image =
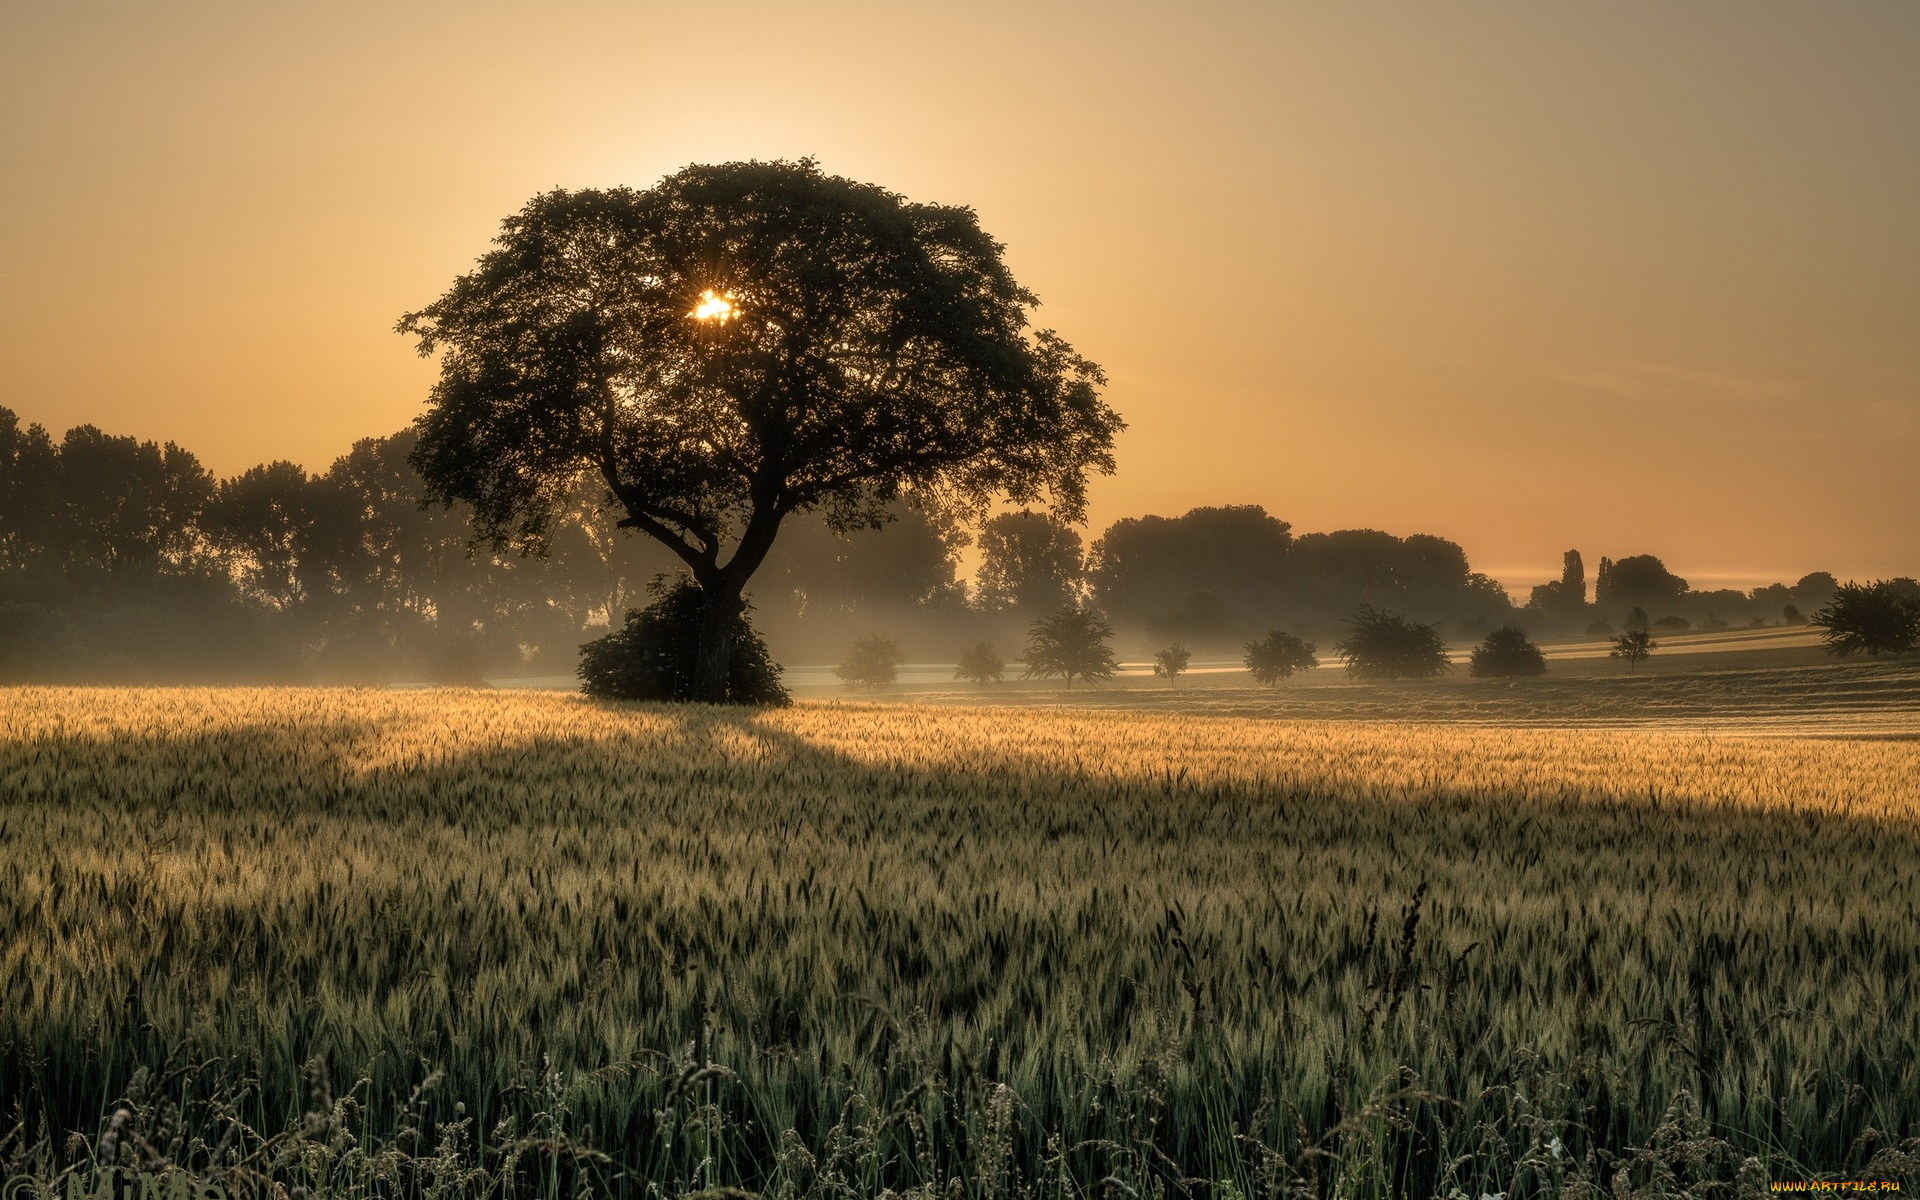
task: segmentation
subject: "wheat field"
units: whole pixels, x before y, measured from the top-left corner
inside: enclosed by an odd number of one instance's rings
[[[0,691],[0,1166],[49,1180],[107,1157],[129,1167],[177,1167],[279,1195],[633,1195],[1178,1197],[1728,1194],[1787,1178],[1914,1178],[1920,1134],[1920,741],[1240,718],[1154,710],[815,704],[768,712],[606,705],[552,693],[30,688]]]

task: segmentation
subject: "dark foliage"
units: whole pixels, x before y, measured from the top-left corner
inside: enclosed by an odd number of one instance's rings
[[[1563,554],[1563,573],[1559,580],[1533,587],[1528,606],[1552,617],[1565,620],[1576,618],[1585,611],[1587,602],[1587,587],[1583,559],[1578,549],[1570,549]]]
[[[1528,677],[1546,674],[1547,666],[1543,653],[1523,629],[1515,626],[1505,626],[1490,633],[1482,643],[1472,651],[1468,672],[1473,677]]]
[[[1268,633],[1264,639],[1247,644],[1243,661],[1256,680],[1271,687],[1298,670],[1311,669],[1318,667],[1317,648],[1313,642],[1304,640],[1289,632],[1275,630]]]
[[[987,682],[1002,682],[1006,662],[990,643],[980,642],[962,652],[956,667],[954,679],[972,681],[984,687]]]
[[[1171,687],[1177,680],[1178,676],[1186,671],[1191,661],[1191,652],[1185,647],[1177,643],[1155,652],[1153,670],[1155,676],[1167,678]]]
[[[1363,606],[1349,621],[1349,635],[1334,646],[1335,654],[1345,662],[1348,674],[1356,678],[1373,679],[1431,678],[1447,670],[1449,663],[1443,640],[1435,626],[1410,620],[1396,613]]]
[[[1059,519],[1043,513],[1021,511],[996,515],[985,523],[978,540],[982,558],[977,578],[979,606],[989,611],[1011,610],[1025,614],[1049,611],[1075,603],[1082,594],[1084,575],[1082,541],[1077,531]]]
[[[1920,587],[1913,579],[1900,578],[1863,584],[1849,582],[1837,587],[1830,601],[1813,615],[1810,622],[1827,630],[1823,636],[1829,654],[1844,658],[1860,653],[1875,658],[1883,654],[1901,654],[1920,649]]]
[[[1117,520],[1093,546],[1091,578],[1100,604],[1119,619],[1140,623],[1181,609],[1195,592],[1212,596],[1222,609],[1256,613],[1271,604],[1286,582],[1292,537],[1288,523],[1273,517],[1257,505],[1194,508],[1178,518],[1150,516]]]
[[[1615,561],[1603,557],[1598,570],[1595,591],[1596,603],[1608,614],[1632,607],[1669,607],[1688,591],[1687,581],[1669,571],[1658,557],[1651,555],[1635,555]]]
[[[1082,515],[1087,472],[1112,470],[1112,441],[1123,422],[1097,397],[1102,373],[1051,332],[1026,329],[1035,297],[1016,283],[971,209],[910,203],[885,189],[829,175],[809,161],[692,166],[650,189],[546,193],[505,222],[498,246],[433,305],[400,321],[424,354],[443,353],[414,461],[436,500],[469,502],[482,540],[540,551],[565,496],[590,477],[623,512],[622,523],[664,543],[695,577],[708,604],[694,689],[709,700],[722,694],[730,623],[787,515],[819,510],[838,530],[878,524],[889,503],[910,492],[977,513],[999,494],[1020,505],[1045,502],[1066,520]],[[718,294],[734,301],[728,320],[693,320],[703,296]]]
[[[1063,677],[1069,689],[1076,677],[1086,681],[1110,679],[1117,667],[1109,642],[1113,634],[1111,626],[1094,611],[1079,607],[1067,607],[1031,623],[1022,678]]]
[[[694,667],[705,604],[698,585],[685,576],[656,579],[648,590],[657,598],[643,610],[629,612],[623,628],[582,646],[578,672],[584,693],[602,699],[685,701],[694,699]],[[777,706],[789,704],[789,696],[780,682],[781,667],[771,661],[765,645],[742,609],[734,622],[726,682],[725,703]]]
[[[851,647],[846,658],[834,668],[834,674],[848,685],[863,685],[870,691],[877,687],[891,686],[896,680],[898,667],[905,660],[897,639],[874,633],[858,639]]]
[[[1658,643],[1653,640],[1650,633],[1645,627],[1629,629],[1614,639],[1609,654],[1610,658],[1627,662],[1631,672],[1637,672],[1637,666],[1648,659],[1652,651],[1658,648]]]

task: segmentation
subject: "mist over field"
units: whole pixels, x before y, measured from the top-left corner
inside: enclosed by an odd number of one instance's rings
[[[1743,1200],[1920,1189],[1920,38],[1920,5],[1739,0],[1543,5],[648,3],[249,5],[0,3],[0,765],[0,1200]]]
[[[682,567],[659,543],[617,526],[603,490],[583,481],[540,558],[479,547],[463,508],[425,505],[423,484],[406,460],[413,434],[365,440],[317,476],[282,461],[219,480],[186,449],[78,427],[58,437],[0,408],[0,679],[25,682],[459,682],[572,676],[581,646],[650,601],[651,582]],[[1752,590],[1696,590],[1649,555],[1601,561],[1590,585],[1584,567],[1518,597],[1472,568],[1466,548],[1430,532],[1300,531],[1254,505],[1124,519],[1102,531],[1077,529],[1040,513],[1003,512],[972,529],[898,502],[881,528],[834,532],[820,516],[791,517],[747,593],[775,660],[795,668],[832,666],[864,635],[892,637],[908,663],[951,664],[966,647],[988,642],[1009,662],[1019,660],[1033,620],[1067,604],[1092,603],[1112,620],[1122,660],[1139,662],[1174,641],[1210,661],[1237,663],[1246,643],[1278,628],[1330,647],[1363,604],[1401,611],[1463,646],[1508,623],[1545,637],[1585,638],[1623,624],[1636,607],[1674,633],[1799,625],[1830,598],[1837,580],[1822,571]]]

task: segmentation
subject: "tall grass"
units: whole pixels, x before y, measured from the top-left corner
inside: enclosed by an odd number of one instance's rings
[[[766,714],[595,705],[570,696],[471,693],[22,689],[0,695],[0,1167],[48,1176],[106,1156],[325,1191],[750,1191],[790,1196],[1352,1196],[1674,1190],[1800,1174],[1912,1173],[1920,1141],[1919,743],[1252,721],[1146,713],[812,705]]]

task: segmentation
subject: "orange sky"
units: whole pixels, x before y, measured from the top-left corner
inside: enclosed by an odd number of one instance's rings
[[[90,4],[11,0],[0,12],[0,402],[59,432],[78,422],[185,444],[222,474],[274,457],[322,467],[356,437],[395,431],[417,414],[433,371],[390,329],[401,312],[432,300],[485,249],[499,219],[548,186],[646,185],[689,162],[815,155],[825,168],[930,201],[973,204],[1054,326],[1111,374],[1110,401],[1127,419],[1118,475],[1096,485],[1091,523],[1209,503],[1261,503],[1302,530],[1363,526],[1450,536],[1511,587],[1556,574],[1560,551],[1658,554],[1699,587],[1744,584],[1829,568],[1844,577],[1920,572],[1920,7],[1913,4],[980,4]]]

